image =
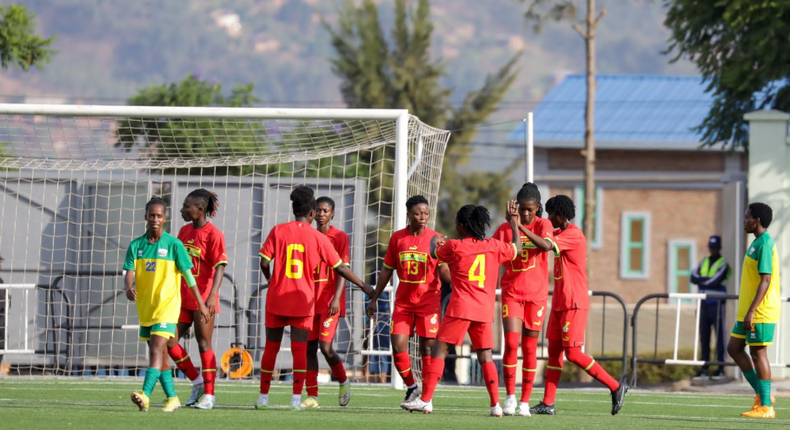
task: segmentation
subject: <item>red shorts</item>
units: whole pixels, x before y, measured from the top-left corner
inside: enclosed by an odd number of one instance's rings
[[[184,323],[189,324],[191,325],[194,321],[194,317],[193,312],[196,312],[194,311],[189,309],[181,308],[180,314],[178,319],[178,323]]]
[[[561,340],[563,347],[579,347],[584,345],[584,338],[585,334],[588,310],[584,309],[571,309],[573,310],[557,311],[552,310],[549,319],[546,331],[546,338],[550,340]]]
[[[284,316],[271,313],[267,311],[265,315],[265,327],[270,328],[280,328],[288,326],[295,328],[303,329],[308,331],[312,329],[313,320],[313,316],[301,316],[297,317],[291,316]]]
[[[423,315],[413,312],[405,310],[396,304],[391,319],[391,335],[402,335],[411,336],[415,334],[418,336],[431,339],[436,338],[439,327],[440,317],[438,313]]]
[[[336,332],[340,318],[341,320],[340,313],[336,313],[335,315],[330,316],[326,314],[318,314],[314,315],[312,328],[308,336],[308,341],[318,340],[324,342],[332,342]]]
[[[526,330],[540,331],[546,316],[546,302],[540,303],[536,303],[523,301],[507,300],[502,303],[502,318],[517,318],[522,321]]]
[[[468,333],[474,350],[492,349],[494,345],[493,326],[492,322],[479,322],[447,316],[445,316],[441,324],[437,338],[439,341],[455,345],[462,345],[466,334]]]

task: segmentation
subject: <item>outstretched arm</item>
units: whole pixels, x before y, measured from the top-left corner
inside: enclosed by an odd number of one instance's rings
[[[364,283],[353,273],[349,267],[344,264],[339,264],[334,270],[344,278],[348,280],[361,289],[366,294],[370,295],[374,294],[374,289],[370,286]]]

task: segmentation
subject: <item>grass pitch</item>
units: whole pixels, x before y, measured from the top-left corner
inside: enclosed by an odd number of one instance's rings
[[[160,412],[164,394],[159,387],[154,391],[150,412],[141,414],[129,399],[129,394],[141,386],[142,380],[102,380],[0,379],[0,428],[15,429],[42,428],[162,430],[172,428],[207,429],[243,429],[247,428],[290,429],[401,429],[470,429],[539,427],[553,429],[712,429],[777,428],[790,425],[790,402],[780,398],[776,407],[778,419],[774,420],[749,420],[738,415],[750,407],[752,398],[748,396],[663,393],[640,391],[629,391],[623,410],[616,416],[610,416],[611,401],[607,391],[602,389],[573,390],[559,388],[556,405],[559,415],[547,416],[490,418],[487,393],[483,387],[439,387],[434,399],[434,414],[425,415],[403,411],[398,406],[404,394],[388,387],[360,384],[352,385],[352,399],[348,408],[337,407],[337,385],[328,383],[320,387],[321,409],[299,412],[289,411],[290,385],[273,385],[270,400],[272,407],[265,411],[254,410],[252,406],[258,396],[257,383],[217,383],[217,408],[211,411],[183,408],[171,414]],[[182,402],[189,396],[189,383],[177,383],[177,389]],[[543,391],[534,390],[531,405],[537,403]]]

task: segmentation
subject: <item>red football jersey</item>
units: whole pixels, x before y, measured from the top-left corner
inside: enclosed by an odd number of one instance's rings
[[[438,247],[436,253],[438,258],[449,265],[452,281],[452,292],[450,301],[445,315],[468,320],[482,322],[493,322],[496,298],[496,284],[500,264],[514,260],[518,255],[515,245],[495,239],[476,240],[471,237],[459,240],[449,240],[443,245]]]
[[[525,235],[521,232],[522,249],[519,257],[504,264],[506,270],[501,279],[502,300],[515,300],[536,303],[545,303],[548,298],[549,281],[548,264],[548,253],[537,248]],[[553,228],[549,220],[536,217],[532,223],[524,227],[543,238],[552,240]],[[503,223],[494,233],[493,238],[506,242],[512,242],[512,230],[509,223]]]
[[[224,235],[215,225],[210,222],[200,229],[195,229],[192,223],[188,223],[181,228],[178,234],[178,239],[182,241],[187,252],[190,256],[193,265],[192,272],[202,297],[203,303],[207,300],[213,286],[213,280],[216,268],[220,265],[229,263],[226,252]],[[186,283],[182,278],[181,285],[182,309],[199,310],[198,304]],[[217,297],[216,309],[219,310],[219,295]]]
[[[420,236],[414,236],[407,227],[394,233],[390,239],[384,261],[384,267],[396,271],[399,279],[395,301],[405,310],[421,315],[432,315],[440,312],[441,304],[441,282],[436,269],[442,263],[430,255],[430,243],[432,238],[439,233],[426,227]]]
[[[315,290],[314,273],[320,262],[328,264],[333,269],[343,262],[328,238],[307,223],[294,221],[275,226],[268,235],[259,253],[261,257],[274,262],[271,267],[271,277],[267,293],[266,308],[268,312],[283,316],[301,317],[313,315],[315,306]]]
[[[314,276],[315,280],[316,294],[315,314],[324,314],[328,313],[330,303],[334,298],[337,278],[338,274],[325,263],[319,263]],[[330,241],[342,260],[344,264],[350,265],[350,253],[349,238],[347,234],[340,230],[331,226],[325,235]],[[345,317],[346,309],[346,295],[345,288],[343,288],[340,299],[340,318]]]
[[[554,269],[554,276],[555,282],[552,303],[552,311],[556,310],[560,311],[574,309],[589,309],[589,301],[586,268],[587,261],[586,248],[586,240],[581,229],[571,223],[565,230],[555,230],[553,240],[557,248],[555,256]]]

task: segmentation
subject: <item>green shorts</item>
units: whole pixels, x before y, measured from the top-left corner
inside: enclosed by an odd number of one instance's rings
[[[157,335],[163,337],[167,339],[175,337],[176,329],[176,323],[157,323],[151,326],[140,326],[139,333],[140,340],[150,341],[151,335]]]
[[[776,323],[754,323],[754,330],[749,332],[744,329],[742,321],[736,321],[731,336],[736,338],[745,339],[747,345],[763,346],[772,344],[775,331]]]

